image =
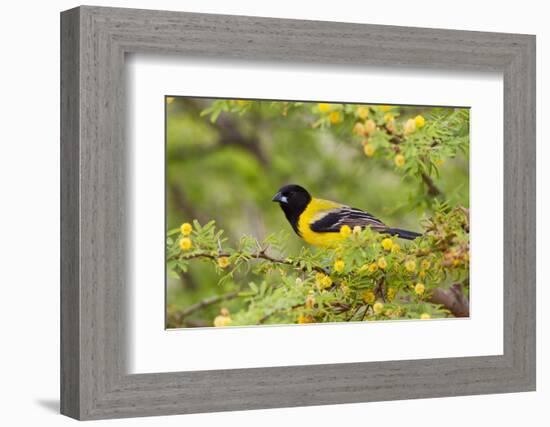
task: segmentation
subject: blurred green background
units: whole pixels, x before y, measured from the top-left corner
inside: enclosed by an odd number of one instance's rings
[[[297,109],[285,108],[286,102],[276,106],[270,101],[230,101],[247,108],[239,112],[222,112],[213,123],[210,116],[200,113],[211,107],[216,100],[203,98],[166,97],[166,110],[166,212],[167,230],[196,219],[203,224],[213,219],[231,241],[237,241],[243,233],[263,239],[266,235],[284,230],[288,232],[288,254],[294,254],[305,244],[294,234],[279,207],[271,198],[282,185],[292,183],[303,185],[314,196],[335,200],[366,210],[391,226],[420,231],[420,218],[431,213],[421,182],[398,172],[391,161],[377,160],[365,156],[361,146],[352,134],[353,121],[329,128],[312,128],[316,119],[317,103],[305,103]],[[195,261],[188,272],[175,277],[168,275],[167,304],[168,315],[205,298],[225,291],[211,265],[205,262]],[[440,176],[434,180],[450,203],[469,207],[468,155],[460,154],[440,167]],[[208,326],[221,307],[214,305],[189,318],[187,326]],[[432,108],[394,106],[392,111],[402,117],[429,116]],[[225,304],[232,311],[240,310],[238,299]]]

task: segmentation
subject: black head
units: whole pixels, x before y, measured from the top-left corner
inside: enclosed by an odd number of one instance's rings
[[[273,202],[278,202],[286,217],[297,234],[299,234],[298,227],[298,220],[300,215],[305,209],[311,200],[311,197],[307,190],[300,186],[291,184],[291,185],[282,186],[272,199]]]

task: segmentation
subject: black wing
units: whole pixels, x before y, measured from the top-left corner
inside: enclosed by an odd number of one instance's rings
[[[322,218],[317,219],[309,225],[313,232],[339,232],[341,227],[347,225],[351,228],[358,226],[363,228],[368,226],[377,231],[384,231],[389,228],[382,222],[370,214],[357,208],[353,208],[346,206],[328,211]]]

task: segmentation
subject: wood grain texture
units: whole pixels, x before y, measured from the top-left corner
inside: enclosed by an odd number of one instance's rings
[[[92,419],[299,406],[535,390],[535,37],[526,35],[474,32],[155,11],[89,7],[82,7],[62,13],[62,138],[61,142],[62,172],[62,366],[61,391],[62,413],[78,419]],[[323,67],[376,65],[461,70],[501,71],[504,76],[504,195],[504,355],[498,356],[208,371],[128,375],[125,368],[126,334],[125,315],[126,287],[131,277],[126,256],[127,176],[124,104],[125,100],[124,57],[130,53],[170,54],[194,57],[291,62],[295,64],[320,63]]]

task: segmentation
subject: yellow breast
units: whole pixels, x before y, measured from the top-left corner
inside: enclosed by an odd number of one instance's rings
[[[332,210],[342,207],[342,205],[331,201],[314,198],[300,216],[298,223],[298,227],[301,237],[308,243],[315,246],[324,247],[335,247],[344,239],[338,232],[327,232],[323,233],[315,232],[310,229],[310,224],[311,224],[327,215]]]

